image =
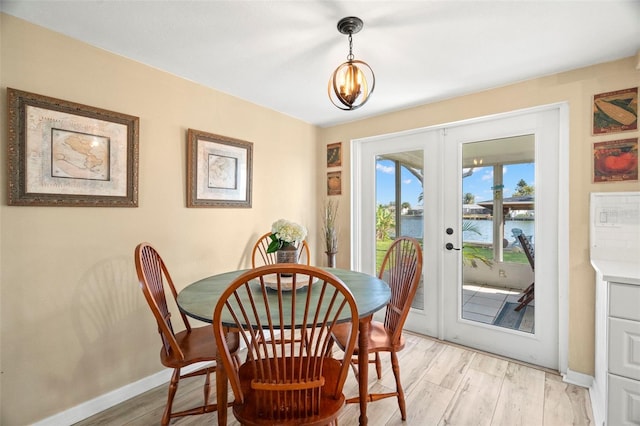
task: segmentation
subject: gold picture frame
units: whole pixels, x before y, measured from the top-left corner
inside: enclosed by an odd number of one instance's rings
[[[7,88],[9,138],[8,143],[8,204],[16,206],[72,206],[95,207],[138,207],[138,156],[139,118],[133,116],[15,89]]]
[[[334,167],[338,167],[342,165],[342,142],[327,144],[327,167],[329,168]]]
[[[252,160],[253,143],[193,129],[188,129],[187,140],[187,207],[251,208],[252,204]]]

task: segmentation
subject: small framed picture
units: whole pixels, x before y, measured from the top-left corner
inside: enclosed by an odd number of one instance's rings
[[[617,140],[594,143],[593,150],[593,183],[629,181],[638,181],[638,138],[631,138],[629,139]]]
[[[593,108],[593,135],[637,130],[638,102],[638,87],[626,89],[594,95]]]
[[[14,89],[7,88],[9,118],[8,163],[9,188],[8,205],[35,206],[134,207],[138,206],[138,158],[139,118],[133,116]]]
[[[252,157],[253,143],[192,129],[188,129],[187,144],[187,207],[225,207],[250,208],[252,204]]]
[[[341,171],[337,171],[333,172],[327,172],[327,195],[331,196],[332,195],[341,195]]]
[[[327,144],[327,168],[334,167],[338,167],[342,165],[342,155],[341,142],[336,143]]]

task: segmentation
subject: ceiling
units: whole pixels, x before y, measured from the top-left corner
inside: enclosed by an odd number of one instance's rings
[[[247,0],[163,1],[118,0],[68,1],[0,0],[4,12],[153,67],[322,127],[334,125],[542,76],[635,55],[640,48],[640,1],[599,0],[591,1],[567,0],[483,0],[469,1],[447,0],[330,1],[310,0],[286,1]],[[375,90],[366,104],[356,111],[342,111],[333,106],[327,97],[327,82],[332,71],[347,58],[348,38],[336,30],[337,21],[346,16],[359,16],[364,22],[364,28],[352,37],[354,58],[368,62],[376,74]]]

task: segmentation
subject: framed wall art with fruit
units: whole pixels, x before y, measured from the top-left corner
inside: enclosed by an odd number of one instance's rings
[[[334,172],[327,172],[327,195],[331,196],[332,195],[341,195],[341,187],[342,189],[341,180],[341,171]]]
[[[627,131],[637,130],[638,102],[638,87],[626,89],[594,95],[593,110],[593,135]]]
[[[593,180],[594,183],[608,182],[633,181],[638,181],[638,138],[627,139],[601,142],[594,143],[593,150],[593,161],[594,165]]]

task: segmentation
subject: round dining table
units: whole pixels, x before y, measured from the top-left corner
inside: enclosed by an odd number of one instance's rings
[[[359,400],[360,410],[359,425],[367,425],[366,413],[368,396],[368,343],[369,323],[374,313],[384,307],[390,300],[391,292],[387,283],[377,277],[364,273],[350,270],[334,268],[320,268],[333,274],[341,280],[349,289],[352,293],[356,302],[359,315],[358,360]],[[211,276],[192,283],[179,292],[177,302],[180,311],[192,318],[205,322],[211,323],[214,308],[222,293],[233,280],[248,270],[237,270]],[[216,374],[217,406],[222,407],[227,407],[227,374],[223,367],[220,358],[217,363]],[[227,410],[219,409],[217,413],[218,417],[218,425],[227,425]],[[297,291],[307,291],[303,288]],[[274,292],[273,297],[277,297]]]

